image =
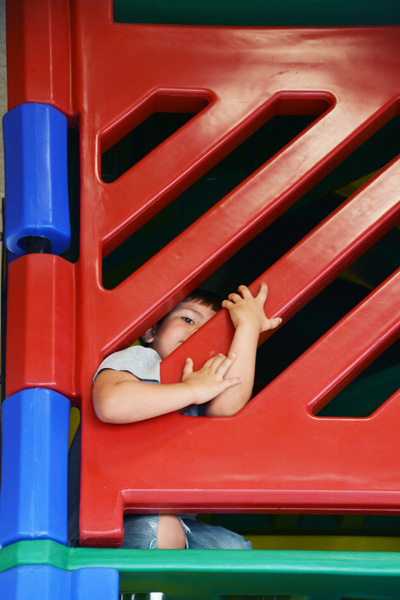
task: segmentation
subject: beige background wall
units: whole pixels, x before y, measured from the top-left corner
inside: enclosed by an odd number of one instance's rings
[[[7,110],[7,94],[6,71],[6,45],[5,22],[5,0],[0,0],[0,201],[4,196],[4,161],[3,142],[2,121],[1,119],[3,115]],[[0,258],[2,258],[2,238],[0,244]],[[0,220],[0,232],[2,232],[3,223],[1,218]]]
[[[6,51],[5,18],[5,0],[0,0],[0,113],[1,117],[7,110],[7,96],[6,73]],[[0,125],[1,140],[0,147],[0,197],[4,197],[4,167],[3,152],[2,129],[2,125]]]

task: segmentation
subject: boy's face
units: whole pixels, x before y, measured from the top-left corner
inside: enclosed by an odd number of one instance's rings
[[[205,323],[213,317],[216,313],[212,307],[203,305],[199,301],[184,301],[180,304],[168,314],[157,328],[155,334],[150,333],[149,343],[152,348],[157,351],[161,359],[165,358],[177,348]]]

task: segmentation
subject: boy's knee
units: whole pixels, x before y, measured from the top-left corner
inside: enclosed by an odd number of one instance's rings
[[[173,515],[162,515],[159,520],[157,540],[157,549],[184,549],[186,546],[186,540],[183,528],[178,518]]]

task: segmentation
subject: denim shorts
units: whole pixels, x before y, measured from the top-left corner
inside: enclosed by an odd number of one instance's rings
[[[206,524],[196,519],[195,515],[185,514],[175,515],[179,520],[185,533],[186,541],[186,548],[193,549],[252,549],[251,541],[246,541],[244,537],[220,526],[214,526]],[[141,549],[157,549],[157,540],[158,526],[160,515],[124,515],[124,540],[120,548]]]

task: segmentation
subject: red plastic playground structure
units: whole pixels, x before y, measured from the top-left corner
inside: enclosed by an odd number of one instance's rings
[[[122,512],[217,512],[363,514],[400,514],[398,431],[400,424],[400,391],[395,393],[368,417],[320,417],[318,412],[400,337],[400,271],[395,271],[266,386],[233,418],[193,418],[174,413],[131,425],[110,426],[97,420],[91,402],[92,377],[103,357],[134,342],[153,323],[289,209],[330,172],[400,112],[400,27],[250,28],[143,25],[113,22],[111,0],[59,1],[20,0],[7,6],[9,110],[24,104],[50,105],[66,116],[69,126],[79,130],[80,178],[79,258],[73,263],[56,254],[34,253],[13,257],[8,270],[6,377],[6,401],[26,390],[51,390],[81,408],[82,456],[80,536],[82,546],[118,547],[123,538]],[[288,321],[399,222],[400,160],[395,157],[271,265],[267,261],[249,288],[257,290],[261,281],[269,282],[268,314]],[[309,115],[314,121],[176,237],[111,290],[103,286],[103,260],[274,116]],[[190,113],[191,119],[111,183],[101,176],[101,156],[154,113]],[[221,312],[162,363],[162,382],[179,381],[184,358],[190,354],[199,365],[211,354],[227,351],[232,332],[227,314]],[[28,537],[16,534],[2,541],[15,543]]]

